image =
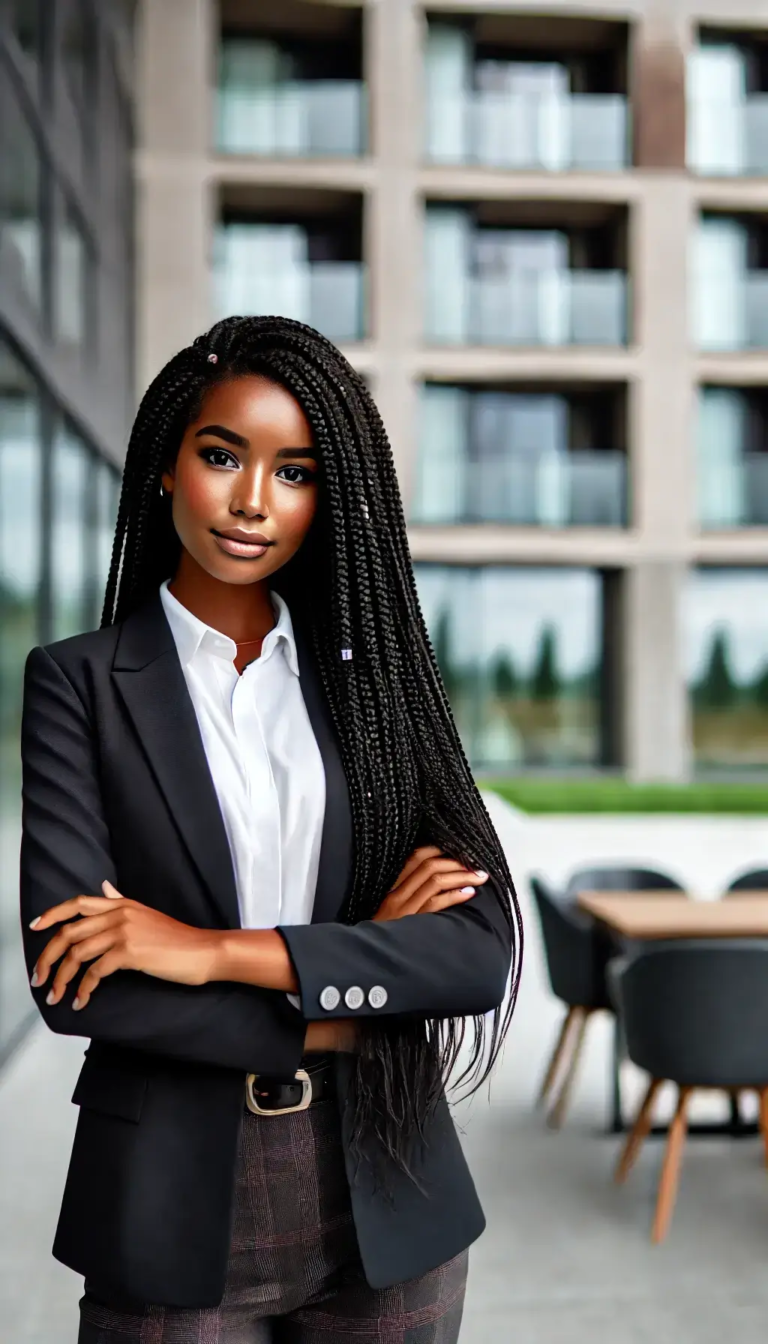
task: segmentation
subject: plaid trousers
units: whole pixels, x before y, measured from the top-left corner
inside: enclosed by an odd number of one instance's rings
[[[343,1338],[345,1344],[455,1344],[459,1337],[467,1274],[468,1251],[422,1277],[385,1289],[373,1289],[365,1282],[355,1236],[336,1104],[324,1100],[301,1112],[266,1119],[244,1110],[239,1146],[233,1232],[224,1297],[218,1308],[182,1309],[149,1305],[124,1310],[88,1281],[80,1305],[79,1344],[331,1344]]]

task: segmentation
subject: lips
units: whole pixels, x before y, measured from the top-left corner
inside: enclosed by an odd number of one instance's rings
[[[256,558],[264,554],[273,543],[258,533],[250,534],[240,529],[232,529],[226,533],[222,533],[212,530],[216,543],[225,553],[242,558]]]

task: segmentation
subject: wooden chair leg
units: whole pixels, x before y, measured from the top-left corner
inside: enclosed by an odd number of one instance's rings
[[[566,1050],[571,1032],[571,1028],[575,1023],[579,1009],[571,1006],[564,1017],[558,1037],[537,1097],[536,1106],[540,1107],[546,1099],[555,1081],[559,1067],[566,1054]]]
[[[762,1088],[759,1093],[760,1107],[760,1125],[762,1132],[765,1154],[765,1159],[766,1167],[768,1167],[768,1088]]]
[[[662,1242],[667,1233],[676,1197],[681,1159],[687,1128],[687,1104],[693,1088],[683,1087],[679,1091],[677,1108],[669,1132],[659,1188],[655,1217],[652,1232],[652,1241],[656,1244]]]
[[[628,1136],[616,1168],[614,1179],[617,1184],[623,1183],[634,1165],[644,1141],[650,1131],[654,1101],[664,1080],[655,1078],[650,1081],[634,1126]]]
[[[581,1008],[576,1009],[578,1024],[576,1030],[576,1037],[566,1071],[557,1097],[547,1119],[549,1126],[556,1129],[560,1128],[564,1120],[584,1041],[588,1022],[592,1010]]]

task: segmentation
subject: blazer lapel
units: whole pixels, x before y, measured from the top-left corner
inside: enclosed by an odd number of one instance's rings
[[[207,887],[225,927],[239,927],[240,920],[235,877],[228,840],[195,713],[176,647],[158,594],[123,621],[113,665],[113,678],[138,734],[139,740],[191,857]]]
[[[328,922],[336,919],[350,888],[353,874],[353,829],[348,785],[342,761],[335,728],[308,638],[298,622],[294,621],[293,626],[303,697],[311,724],[323,761],[326,783],[326,797],[317,882],[311,923]]]

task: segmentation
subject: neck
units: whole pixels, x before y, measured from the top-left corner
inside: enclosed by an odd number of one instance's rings
[[[168,587],[171,594],[196,617],[238,644],[262,639],[275,626],[275,616],[267,579],[248,584],[232,584],[224,582],[207,573],[183,550],[179,566]]]

